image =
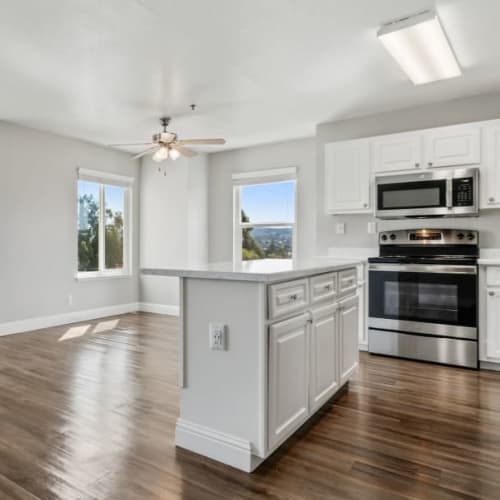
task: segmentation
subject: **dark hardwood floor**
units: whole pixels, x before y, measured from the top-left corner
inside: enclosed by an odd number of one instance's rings
[[[360,373],[335,403],[328,406],[251,476],[174,447],[174,426],[178,411],[176,359],[176,318],[139,313],[0,338],[0,498],[9,499],[236,499],[445,499],[500,498],[500,373],[470,371],[361,354]]]

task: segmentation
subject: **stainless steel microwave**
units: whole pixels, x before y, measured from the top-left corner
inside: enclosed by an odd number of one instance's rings
[[[479,216],[479,170],[475,168],[429,171],[417,173],[385,176],[377,176],[375,180],[376,188],[376,217],[383,219],[391,219],[437,217],[454,217]]]

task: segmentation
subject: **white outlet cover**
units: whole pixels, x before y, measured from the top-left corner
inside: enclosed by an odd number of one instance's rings
[[[339,234],[344,234],[345,232],[345,223],[337,223],[336,226],[336,233]]]
[[[368,222],[368,233],[371,234],[375,234],[377,231],[377,223],[374,221],[370,222]]]
[[[215,350],[226,350],[226,338],[227,336],[226,325],[219,323],[209,323],[209,343],[210,349]]]

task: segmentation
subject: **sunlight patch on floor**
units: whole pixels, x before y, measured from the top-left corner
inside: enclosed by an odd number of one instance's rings
[[[62,341],[77,338],[82,336],[89,332],[92,325],[86,324],[87,325],[82,325],[70,327],[57,341]],[[116,319],[114,320],[102,321],[97,324],[93,329],[91,333],[93,334],[97,333],[101,333],[109,331],[116,329],[119,324],[120,320]]]

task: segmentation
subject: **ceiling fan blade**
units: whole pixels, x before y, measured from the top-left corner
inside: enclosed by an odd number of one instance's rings
[[[198,153],[190,149],[184,147],[177,143],[175,143],[170,145],[171,148],[176,150],[177,151],[182,155],[189,158],[194,157],[198,155]]]
[[[178,139],[177,144],[186,145],[193,145],[197,144],[202,145],[217,145],[221,144],[221,145],[226,143],[225,139],[221,138],[215,138],[213,139],[195,139],[179,140]]]
[[[132,157],[131,160],[134,160],[153,152],[154,151],[158,149],[159,147],[160,146],[156,145],[152,147],[151,147]]]
[[[143,143],[133,143],[115,144],[109,144],[106,146],[111,147],[117,147],[136,146],[143,146],[152,145],[152,143],[150,142],[147,142]]]

